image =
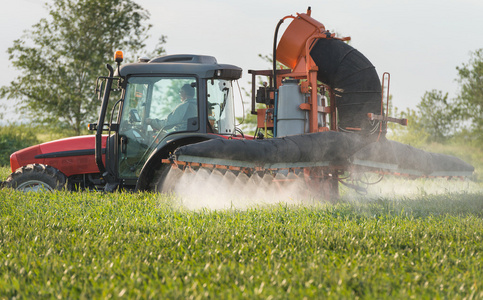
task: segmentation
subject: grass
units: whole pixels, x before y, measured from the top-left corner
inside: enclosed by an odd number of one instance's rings
[[[6,167],[0,167],[0,181],[6,180],[7,177],[11,174],[11,170],[9,166],[4,166]]]
[[[0,193],[0,299],[19,298],[194,298],[257,298],[261,299],[344,298],[483,298],[483,193],[462,193],[397,199],[381,198],[368,201],[343,201],[334,205],[291,206],[277,205],[250,208],[245,210],[232,209],[217,211],[208,210],[192,211],[181,206],[174,197],[149,193],[137,194],[68,193],[24,194],[3,188]]]

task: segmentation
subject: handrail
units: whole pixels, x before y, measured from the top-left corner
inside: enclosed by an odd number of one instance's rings
[[[108,183],[114,180],[108,173],[104,164],[102,160],[102,135],[104,124],[105,118],[107,111],[110,93],[112,85],[114,71],[111,65],[107,64],[106,67],[109,71],[109,75],[107,78],[106,84],[102,101],[101,108],[97,124],[97,127],[95,139],[95,157],[96,163],[100,172],[101,176],[105,178]]]

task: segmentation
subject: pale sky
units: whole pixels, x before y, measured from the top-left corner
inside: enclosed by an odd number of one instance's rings
[[[351,45],[365,55],[375,66],[380,77],[384,71],[391,74],[390,92],[393,96],[393,104],[399,108],[415,108],[426,91],[434,89],[449,93],[450,98],[455,97],[458,91],[456,67],[469,61],[469,53],[483,47],[483,0],[402,0],[398,1],[378,0],[355,1],[351,0],[328,1],[284,0],[243,0],[238,1],[206,0],[135,0],[152,14],[149,22],[153,25],[148,49],[157,43],[157,37],[163,34],[168,36],[166,47],[168,54],[190,53],[216,56],[218,62],[237,65],[244,69],[241,85],[245,85],[249,80],[248,69],[267,69],[269,65],[259,58],[257,54],[271,54],[275,26],[283,16],[306,12],[308,6],[312,6],[312,17],[324,24],[327,29],[352,38]],[[16,0],[3,3],[0,13],[0,65],[3,71],[0,75],[0,86],[6,85],[19,74],[10,64],[6,51],[21,34],[48,14],[44,7],[45,0]],[[291,20],[287,20],[281,28],[280,37]],[[16,119],[10,112],[4,119]]]

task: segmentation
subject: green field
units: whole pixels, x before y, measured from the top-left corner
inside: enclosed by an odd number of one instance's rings
[[[0,193],[0,299],[65,298],[124,298],[128,299],[193,298],[244,298],[251,299],[354,298],[483,299],[483,192],[463,192],[405,197],[347,198],[336,204],[275,204],[217,210],[189,210],[174,196],[147,193],[139,194],[117,193],[109,194],[89,192],[75,193],[63,192],[39,194],[20,193],[3,188]]]

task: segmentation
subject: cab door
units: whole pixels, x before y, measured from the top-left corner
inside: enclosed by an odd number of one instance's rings
[[[120,121],[119,134],[119,155],[118,162],[119,178],[124,180],[137,179],[144,164],[156,147],[167,135],[180,132],[194,132],[199,131],[199,98],[198,81],[196,77],[188,76],[133,76],[126,79],[127,83]]]

